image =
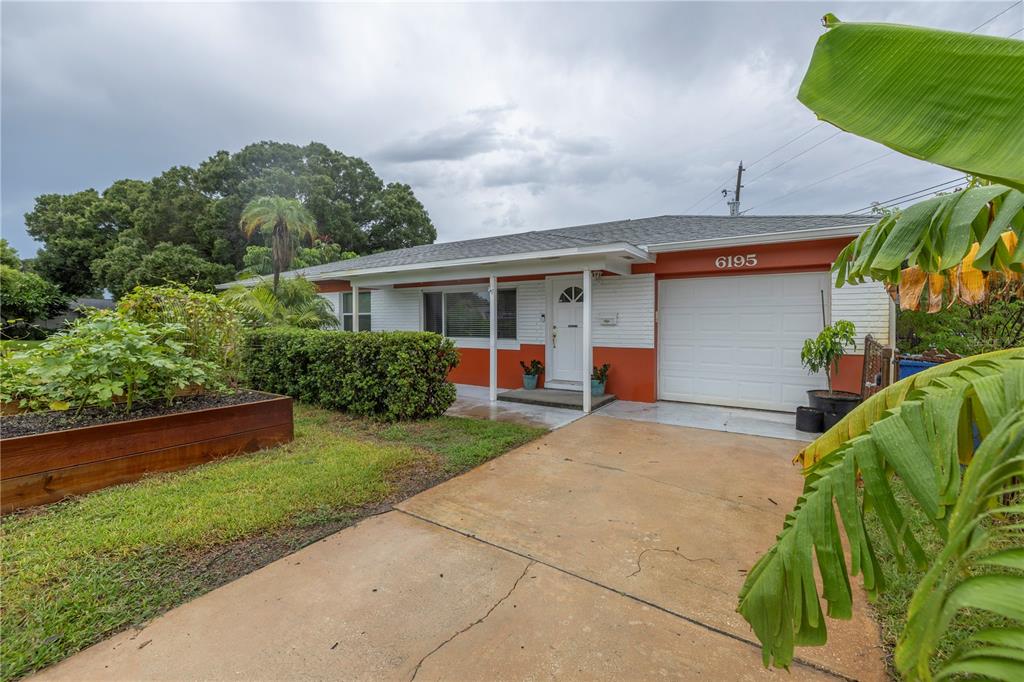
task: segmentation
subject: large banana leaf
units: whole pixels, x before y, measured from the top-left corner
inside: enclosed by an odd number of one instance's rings
[[[956,372],[963,370],[981,374],[988,373],[1024,363],[1024,348],[1015,348],[978,355],[938,365],[899,381],[874,394],[858,406],[830,429],[800,451],[793,460],[809,467],[850,440],[867,432],[870,426],[884,415],[886,411],[899,405],[912,391],[922,389],[935,383]]]
[[[1024,411],[1017,409],[1006,414],[983,442],[963,479],[961,492],[949,515],[947,543],[915,590],[908,611],[908,618],[895,652],[895,665],[907,678],[932,679],[932,662],[939,642],[950,623],[963,608],[988,611],[1018,622],[1023,627],[990,629],[974,633],[968,641],[937,667],[934,679],[965,675],[1010,681],[1024,680],[1024,525],[1024,505],[1002,502],[1008,491],[1020,493],[1024,475]],[[999,506],[992,508],[991,500],[1000,500]]]
[[[963,362],[928,381],[913,385],[900,401],[866,423],[864,431],[828,453],[806,471],[804,490],[794,510],[788,514],[775,545],[753,566],[741,591],[738,609],[762,643],[764,663],[788,668],[796,645],[822,645],[828,636],[815,579],[815,556],[823,587],[820,598],[826,600],[828,616],[848,619],[852,614],[852,594],[849,575],[862,574],[864,587],[871,596],[884,589],[882,573],[864,526],[864,514],[877,514],[894,555],[903,565],[909,560],[923,569],[928,563],[920,544],[905,524],[905,513],[891,490],[888,473],[895,472],[943,538],[947,535],[947,510],[957,501],[960,489],[960,463],[973,449],[975,427],[986,439],[1006,416],[1024,409],[1024,363],[1017,357],[993,363],[989,357]],[[849,568],[835,512],[836,507],[849,545]],[[988,459],[973,460],[967,469],[985,467]],[[859,503],[858,482],[862,482],[863,505]],[[970,476],[990,474],[983,470]]]
[[[825,19],[828,30],[819,39],[797,98],[823,119],[842,129],[883,144],[906,155],[966,172],[1024,191],[1024,86],[1024,41],[900,25],[869,23],[842,23],[830,14]]]

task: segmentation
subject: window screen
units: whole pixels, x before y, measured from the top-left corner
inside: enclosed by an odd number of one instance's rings
[[[371,292],[367,291],[361,291],[359,301],[359,331],[371,331]],[[352,331],[352,292],[346,292],[342,294],[342,317],[343,329],[346,331]]]
[[[424,330],[439,332],[443,328],[447,337],[476,338],[489,338],[490,314],[488,292],[428,292],[424,294]],[[498,291],[497,330],[499,339],[515,339],[517,335],[516,316],[517,318],[516,289],[507,289]]]
[[[424,295],[424,331],[434,332],[439,334],[443,334],[443,294],[440,292],[425,292]]]

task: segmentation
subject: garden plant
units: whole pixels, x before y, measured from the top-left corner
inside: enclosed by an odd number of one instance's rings
[[[856,346],[855,336],[856,332],[855,325],[847,320],[838,320],[831,325],[825,327],[815,339],[806,339],[801,351],[801,363],[812,373],[825,372],[828,396],[833,394],[832,383],[832,371],[838,372],[840,359],[845,353],[847,348]]]
[[[1024,473],[1024,348],[979,355],[944,364],[902,380],[869,398],[798,455],[805,468],[804,491],[773,546],[749,571],[737,607],[762,643],[764,663],[789,667],[796,646],[823,645],[828,637],[813,566],[816,561],[829,617],[851,618],[853,605],[849,575],[861,575],[865,589],[874,598],[888,589],[884,576],[894,574],[878,557],[892,556],[900,574],[918,571],[921,578],[909,588],[893,657],[894,670],[908,679],[942,679],[964,676],[1019,680],[1024,672],[1024,511],[1021,500]],[[1024,42],[905,26],[842,23],[829,14],[798,97],[824,120],[907,154],[972,174],[980,180],[968,190],[925,200],[880,220],[840,253],[834,268],[839,286],[871,280],[885,282],[904,308],[937,311],[943,305],[977,304],[987,298],[1019,298],[1024,261],[1024,122],[1024,90],[1004,85],[1024,79]],[[835,510],[850,545],[844,549]],[[925,518],[927,534],[909,519]]]

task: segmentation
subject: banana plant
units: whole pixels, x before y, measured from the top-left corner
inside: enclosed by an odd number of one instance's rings
[[[968,173],[1024,192],[1024,88],[1012,85],[1024,82],[1024,41],[981,35],[894,24],[842,22],[830,13],[822,20],[827,29],[819,39],[796,97],[822,119],[841,129],[881,143],[900,153]]]
[[[930,561],[906,523],[907,511],[893,494],[891,476],[898,475],[914,500],[946,543],[943,555],[932,565],[933,585],[942,585],[949,597],[940,610],[946,622],[958,608],[999,602],[1007,586],[1002,578],[974,583],[958,592],[954,581],[963,562],[972,560],[976,540],[988,530],[964,520],[973,501],[986,509],[1004,493],[1014,490],[1012,476],[1024,476],[1024,454],[1015,435],[1024,431],[1024,349],[968,358],[927,378],[900,385],[886,397],[860,406],[858,434],[848,436],[805,470],[804,490],[772,548],[751,569],[740,594],[738,609],[760,639],[764,663],[788,668],[796,646],[821,645],[828,639],[821,599],[830,618],[851,618],[853,602],[850,576],[860,575],[865,589],[872,598],[885,588],[883,574],[864,524],[865,515],[877,515],[888,543],[901,566],[911,563],[924,570]],[[934,606],[924,595],[911,605],[911,619],[902,639],[896,665],[907,677],[928,679],[929,652],[942,630],[942,621],[914,615]],[[1008,649],[1012,656],[1024,657],[1024,648],[996,634],[1000,642],[981,645]],[[1001,510],[1014,518],[1011,527],[1024,522],[1019,504]],[[822,583],[820,597],[815,579],[815,558]],[[974,457],[975,429],[983,442]],[[961,462],[968,462],[966,473],[961,484]],[[935,589],[919,588],[931,596]],[[974,500],[960,500],[962,492]],[[850,549],[844,549],[843,534]]]
[[[933,671],[932,662],[938,643],[949,624],[964,609],[984,610],[1024,625],[1024,547],[1022,543],[1024,504],[1006,504],[1003,496],[1008,493],[1019,495],[1024,487],[1024,410],[1018,409],[1005,414],[982,444],[964,477],[960,494],[949,515],[947,543],[917,587],[909,605],[907,623],[895,650],[895,666],[910,678],[943,680],[964,675],[1011,681],[1024,679],[1024,627],[987,628],[976,632]]]
[[[1024,162],[1024,88],[1006,85],[1024,82],[1024,41],[909,26],[873,23],[843,23],[829,13],[797,98],[824,120],[844,130],[881,143],[904,154],[966,172],[977,178],[967,190],[934,197],[882,218],[845,249],[836,260],[837,285],[856,284],[870,278],[899,288],[901,308],[917,309],[924,298],[928,311],[937,311],[945,303],[980,304],[992,291],[1010,297],[1024,294]]]

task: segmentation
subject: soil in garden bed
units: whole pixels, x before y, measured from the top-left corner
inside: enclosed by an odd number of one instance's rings
[[[249,390],[240,390],[227,393],[207,393],[176,398],[170,405],[165,401],[151,401],[134,405],[131,411],[127,412],[119,405],[109,408],[90,407],[78,412],[74,409],[63,411],[32,412],[0,417],[0,437],[9,438],[124,421],[128,421],[180,413],[263,401],[269,399],[268,394]]]

